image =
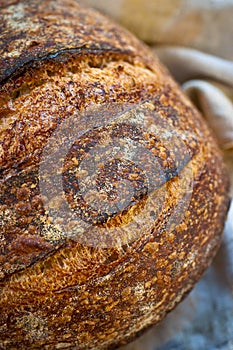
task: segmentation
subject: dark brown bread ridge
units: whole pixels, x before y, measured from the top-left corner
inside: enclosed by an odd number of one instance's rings
[[[149,326],[160,321],[184,296],[195,284],[210,263],[220,243],[228,204],[228,183],[220,151],[201,117],[163,67],[147,48],[127,32],[99,14],[72,1],[33,1],[4,2],[0,14],[0,259],[0,344],[2,349],[110,349],[127,342]]]

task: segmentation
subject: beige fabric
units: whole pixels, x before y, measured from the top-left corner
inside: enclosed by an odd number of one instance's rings
[[[210,78],[213,80],[219,81],[233,88],[233,61],[224,59],[192,49],[178,46],[155,46],[154,51],[160,58],[163,62],[169,69],[174,77],[181,83],[190,79],[198,77],[201,78]]]
[[[212,84],[201,80],[191,80],[184,84],[183,88],[185,92],[199,107],[208,123],[214,131],[217,138],[222,149],[226,150],[233,148],[233,104],[222,91]]]

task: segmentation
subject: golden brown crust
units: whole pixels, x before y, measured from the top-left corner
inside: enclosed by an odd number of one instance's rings
[[[6,6],[1,9],[1,19],[0,24],[1,39],[0,60],[0,81],[7,79],[13,73],[30,62],[44,59],[49,56],[55,57],[59,53],[64,53],[72,51],[79,51],[112,52],[137,56],[137,58],[145,64],[150,62],[150,57],[147,57],[145,48],[141,45],[138,51],[138,41],[126,31],[93,10],[83,8],[75,1],[71,0],[57,1],[34,1],[18,1],[10,6]]]
[[[17,349],[34,348],[107,349],[126,342],[151,324],[159,322],[189,291],[209,264],[219,245],[228,204],[227,193],[228,183],[221,155],[203,120],[160,64],[142,44],[125,31],[95,12],[81,7],[73,1],[38,1],[18,1],[1,9],[2,40],[0,66],[0,170],[1,174],[0,221],[1,248],[0,255],[1,268],[0,272],[1,294],[0,336],[2,349]],[[81,185],[91,187],[91,173],[95,174],[95,163],[98,167],[96,182],[101,197],[92,189],[85,198]],[[114,205],[118,184],[125,181],[133,188],[133,195],[128,192],[128,184],[124,189],[124,196],[117,202],[118,210]],[[59,190],[59,163],[62,159],[63,195],[72,210],[63,211],[64,199]],[[112,201],[112,206],[104,207],[106,197]],[[59,153],[65,146],[67,151],[63,158]],[[108,157],[113,146],[113,157]]]

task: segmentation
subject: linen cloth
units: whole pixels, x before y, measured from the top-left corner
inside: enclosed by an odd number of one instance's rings
[[[233,199],[233,0],[118,0],[114,1],[104,0],[82,0],[85,4],[93,6],[122,24],[151,46],[160,59],[168,68],[173,76],[181,85],[184,91],[202,113],[207,122],[212,129],[224,154],[231,181],[230,195]],[[224,233],[222,245],[212,265],[187,298],[174,310],[169,314],[159,326],[151,328],[148,332],[134,342],[120,349],[123,350],[233,350],[233,200],[232,200]]]

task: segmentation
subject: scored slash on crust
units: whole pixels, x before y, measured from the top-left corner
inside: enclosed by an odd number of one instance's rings
[[[169,219],[164,229],[169,230],[180,223],[191,199],[193,182],[192,168],[187,166],[193,155],[188,147],[188,140],[194,139],[192,133],[181,133],[167,126],[163,128],[164,122],[158,112],[153,111],[153,105],[147,101],[137,105],[120,105],[114,104],[114,111],[108,106],[97,107],[92,111],[80,113],[62,122],[48,140],[42,155],[39,171],[39,186],[50,227],[59,232],[57,237],[69,238],[85,245],[99,247],[120,247],[136,240],[142,235],[149,235],[159,218],[161,212],[166,201],[167,191],[166,183],[173,179],[178,178],[180,189],[183,183],[183,192],[176,191],[172,196],[177,197],[175,207],[171,210]],[[97,129],[99,137],[89,134]],[[45,228],[42,234],[46,237],[48,230]],[[73,154],[68,156],[74,146]],[[47,238],[56,240],[56,236]],[[103,172],[101,180],[99,172]],[[110,192],[115,199],[111,199]],[[67,162],[71,157],[71,163]]]

